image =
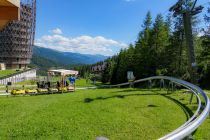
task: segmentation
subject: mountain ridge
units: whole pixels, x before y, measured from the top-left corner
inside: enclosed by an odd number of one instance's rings
[[[62,52],[55,50],[41,47],[37,46],[34,46],[33,49],[33,54],[30,66],[38,68],[38,72],[37,70],[38,75],[41,75],[46,76],[47,74],[47,70],[49,70],[51,68],[58,68],[71,69],[75,66],[89,64],[94,64],[97,62],[102,61],[108,58],[108,57],[100,55],[95,55],[83,54],[67,52]]]
[[[107,56],[99,55],[84,54],[68,52],[62,52],[57,50],[51,49],[46,48],[38,46],[34,46],[33,49],[33,56],[39,56],[48,59],[57,63],[59,63],[63,65],[70,65],[87,64],[92,64],[96,63],[100,61],[102,61],[108,58]]]

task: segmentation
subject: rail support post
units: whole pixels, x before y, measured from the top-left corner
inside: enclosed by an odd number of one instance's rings
[[[164,80],[162,78],[160,81],[160,91],[163,87],[164,89]]]
[[[209,113],[209,119],[210,117],[210,111]]]
[[[174,83],[172,82],[171,81],[172,91],[174,91]]]
[[[149,90],[150,89],[152,88],[152,80],[149,80],[148,83]]]
[[[134,81],[130,81],[129,83],[129,87],[132,88],[134,88]]]
[[[174,85],[173,81],[169,81],[169,83],[167,93],[169,93],[169,90],[171,94],[174,90]]]
[[[194,140],[193,136],[191,135],[193,134],[189,135],[187,138],[186,136],[186,140]]]
[[[194,94],[192,93],[191,92],[191,96],[189,102],[191,105],[192,103],[192,102]]]

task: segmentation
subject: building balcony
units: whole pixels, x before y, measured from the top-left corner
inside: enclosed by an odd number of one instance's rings
[[[4,27],[9,21],[16,20],[20,20],[20,0],[0,0],[0,29]]]

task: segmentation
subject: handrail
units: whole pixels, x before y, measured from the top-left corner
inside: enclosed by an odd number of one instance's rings
[[[154,80],[167,80],[172,82],[176,84],[184,87],[191,91],[196,97],[198,101],[198,107],[196,111],[192,117],[186,122],[181,126],[172,132],[158,139],[161,140],[176,140],[183,139],[191,135],[204,121],[208,116],[210,111],[210,102],[208,97],[204,91],[199,87],[183,80],[178,79],[166,76],[153,76],[155,77],[151,77],[134,81],[133,84],[137,83]],[[100,87],[104,88],[109,87],[118,87],[128,85],[131,83],[127,82],[125,83],[114,85],[103,85],[98,87]],[[205,104],[203,110],[202,107],[201,100],[199,95],[200,95],[204,98]]]

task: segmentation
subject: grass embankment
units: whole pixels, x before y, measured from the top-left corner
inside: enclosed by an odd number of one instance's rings
[[[6,76],[16,73],[16,70],[0,70],[0,78]]]
[[[96,90],[91,90],[77,91],[74,93],[40,96],[24,97],[8,97],[10,98],[0,97],[1,102],[0,103],[0,125],[0,139],[71,139],[78,140],[83,139],[88,140],[92,140],[99,136],[105,136],[112,140],[116,140],[121,139],[125,140],[130,139],[134,140],[137,139],[142,139],[147,140],[156,139],[168,133],[178,127],[185,122],[187,118],[183,110],[176,101],[171,99],[166,96],[164,91],[151,91],[122,89],[98,89]],[[159,95],[160,92],[164,95]]]
[[[95,84],[91,81],[86,81],[86,79],[80,79],[76,80],[76,87],[86,87],[97,86],[101,85],[101,82],[96,82]]]

